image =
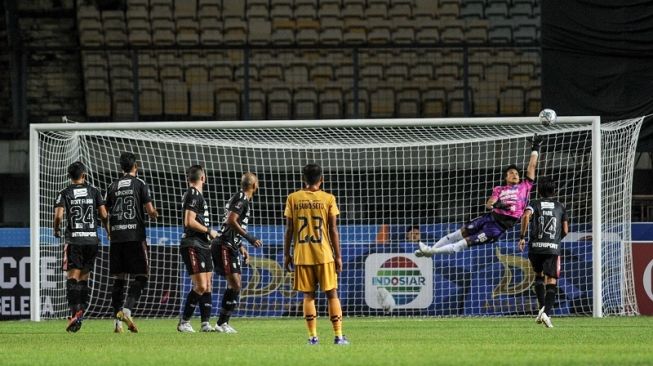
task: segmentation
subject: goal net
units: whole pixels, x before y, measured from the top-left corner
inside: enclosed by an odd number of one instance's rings
[[[511,164],[526,167],[530,151],[527,140],[534,132],[546,136],[536,176],[552,176],[559,184],[559,199],[567,206],[572,231],[562,244],[562,270],[554,315],[581,314],[633,314],[637,312],[631,275],[630,236],[631,190],[635,147],[642,119],[636,119],[602,124],[598,130],[598,119],[590,117],[560,117],[556,125],[545,127],[532,118],[305,121],[58,124],[31,125],[32,172],[32,260],[33,298],[32,320],[68,316],[64,274],[61,270],[62,243],[52,235],[53,203],[57,192],[67,186],[66,166],[79,159],[87,165],[89,182],[105,192],[110,182],[120,176],[118,158],[125,150],[137,154],[140,164],[139,177],[149,184],[154,202],[162,216],[156,221],[148,221],[147,231],[150,253],[150,281],[134,311],[135,317],[177,317],[191,283],[180,258],[178,246],[182,230],[181,197],[186,188],[185,171],[190,165],[201,164],[207,168],[208,184],[205,189],[213,225],[219,226],[226,200],[237,191],[240,177],[246,170],[257,173],[261,186],[253,201],[253,214],[248,228],[264,242],[262,249],[249,248],[252,263],[243,269],[243,288],[236,316],[296,316],[302,312],[301,294],[292,290],[291,275],[283,270],[283,213],[286,195],[302,187],[301,168],[312,161],[324,167],[324,189],[336,195],[341,214],[338,221],[344,266],[339,278],[339,291],[345,315],[427,315],[432,316],[525,315],[537,312],[537,299],[531,288],[534,278],[526,254],[517,250],[518,226],[492,244],[476,246],[455,255],[418,259],[413,253],[419,240],[431,243],[485,212],[484,203],[494,186],[502,184],[502,169]],[[109,317],[112,280],[108,274],[108,241],[102,232],[100,249],[90,281],[92,292],[87,317]],[[227,284],[215,275],[213,293],[214,314]],[[325,297],[318,297],[318,309],[326,310]]]

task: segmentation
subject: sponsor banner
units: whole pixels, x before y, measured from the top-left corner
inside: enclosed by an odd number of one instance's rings
[[[640,315],[653,315],[653,242],[640,242],[632,244],[633,273],[637,303]]]
[[[432,260],[428,258],[418,258],[413,254],[370,254],[365,261],[365,300],[367,305],[374,309],[382,309],[388,311],[396,309],[422,309],[427,308],[433,303],[433,281]]]

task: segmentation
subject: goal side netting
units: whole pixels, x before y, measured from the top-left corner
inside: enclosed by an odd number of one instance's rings
[[[284,203],[288,194],[302,187],[301,168],[312,161],[324,167],[324,189],[335,195],[341,212],[338,220],[344,266],[339,278],[339,291],[345,316],[396,315],[461,316],[492,315],[529,315],[537,312],[537,300],[532,288],[534,276],[526,255],[517,249],[519,230],[517,225],[494,244],[476,246],[455,255],[420,259],[413,254],[418,240],[431,243],[485,212],[484,204],[494,186],[502,184],[502,169],[513,163],[525,169],[530,153],[528,139],[534,132],[545,136],[536,176],[550,176],[559,184],[558,198],[566,205],[572,230],[562,243],[561,275],[554,315],[596,315],[596,303],[604,315],[637,314],[631,271],[630,242],[631,191],[635,148],[642,118],[601,124],[600,144],[593,140],[592,117],[561,117],[555,125],[544,128],[535,118],[350,121],[182,122],[178,123],[88,124],[32,125],[33,176],[32,209],[32,251],[38,262],[32,272],[39,285],[32,292],[38,295],[38,311],[31,319],[67,317],[64,274],[61,270],[62,243],[52,235],[53,205],[57,192],[69,185],[65,168],[79,159],[88,167],[88,180],[104,193],[112,180],[120,177],[119,155],[127,150],[136,154],[140,162],[139,177],[149,184],[160,219],[147,222],[151,274],[149,283],[134,311],[136,317],[177,317],[191,284],[178,252],[182,225],[181,199],[186,187],[185,170],[195,163],[207,168],[208,183],[205,192],[213,225],[218,228],[227,199],[237,191],[242,172],[256,172],[260,182],[248,228],[265,243],[261,249],[249,248],[251,263],[243,269],[243,287],[236,316],[293,317],[302,314],[302,295],[292,290],[292,274],[283,271]],[[90,280],[92,291],[87,317],[111,317],[111,279],[109,275],[109,243],[102,229],[100,250]],[[214,315],[219,307],[226,284],[223,279],[215,275],[213,293]],[[601,180],[599,196],[600,207],[593,202],[593,178]],[[600,296],[596,299],[595,273],[600,273]],[[318,310],[326,312],[326,299],[318,296]],[[594,240],[598,224],[601,228],[600,244]],[[592,176],[600,160],[600,174]],[[601,253],[597,263],[593,260],[593,253]],[[600,156],[593,150],[600,145]]]

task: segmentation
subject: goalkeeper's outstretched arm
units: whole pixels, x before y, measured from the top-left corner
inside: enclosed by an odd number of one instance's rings
[[[530,140],[531,144],[531,149],[532,149],[526,173],[526,177],[530,178],[531,180],[535,180],[535,174],[538,161],[539,153],[540,148],[543,141],[543,137],[535,134]]]

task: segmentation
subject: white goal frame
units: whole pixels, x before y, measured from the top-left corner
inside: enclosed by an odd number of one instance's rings
[[[30,222],[31,294],[30,317],[32,321],[41,321],[40,256],[40,190],[39,169],[41,165],[38,134],[42,131],[93,131],[116,130],[150,130],[227,129],[276,128],[281,129],[315,127],[323,128],[417,126],[458,126],[462,125],[473,126],[505,125],[507,124],[536,125],[540,123],[538,117],[514,117],[496,118],[441,118],[418,119],[332,120],[274,120],[252,121],[212,121],[202,122],[182,121],[168,122],[74,123],[30,124]],[[599,116],[578,116],[574,117],[558,117],[555,124],[582,124],[591,125],[592,186],[592,244],[593,280],[593,317],[603,317],[602,274],[601,257],[602,230],[601,203],[602,172],[601,157],[601,120]],[[64,117],[64,123],[68,120]]]

